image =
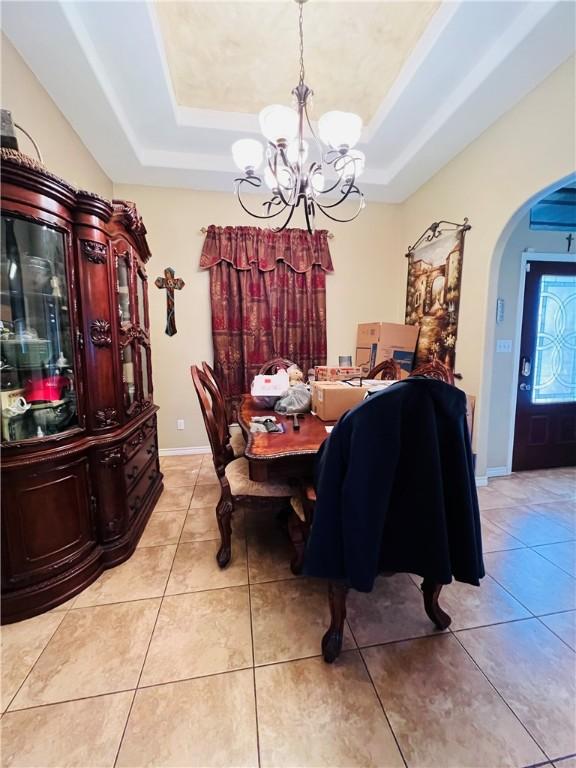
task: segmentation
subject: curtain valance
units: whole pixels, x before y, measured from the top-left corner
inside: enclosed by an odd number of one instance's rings
[[[210,268],[222,261],[226,261],[237,270],[249,270],[256,266],[261,271],[265,272],[275,270],[278,261],[282,261],[294,271],[300,273],[309,272],[316,264],[326,272],[333,272],[333,267],[328,242],[328,230],[318,230],[311,234],[302,229],[288,229],[277,233],[256,227],[239,226],[220,227],[209,225],[200,260],[200,268]]]

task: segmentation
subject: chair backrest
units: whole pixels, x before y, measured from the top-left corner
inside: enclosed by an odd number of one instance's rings
[[[191,365],[191,375],[199,402],[212,451],[215,468],[219,477],[223,475],[225,467],[234,457],[233,451],[230,445],[230,437],[225,408],[218,387],[213,379],[196,365]]]
[[[262,375],[269,374],[275,374],[278,370],[283,368],[286,369],[293,365],[298,365],[290,360],[278,357],[268,361],[262,365],[258,373]]]
[[[437,360],[431,361],[433,362],[423,364],[415,369],[410,374],[410,376],[425,376],[425,377],[437,379],[449,384],[454,385],[454,375],[453,371],[441,362]]]
[[[201,365],[204,372],[222,397],[224,399],[221,387],[216,377],[213,369],[206,361],[202,361]]]
[[[394,359],[390,358],[381,362],[371,369],[367,375],[367,379],[376,379],[380,374],[381,380],[396,380],[400,379],[401,373],[401,367]]]
[[[230,421],[228,409],[226,406],[226,399],[224,393],[212,367],[205,361],[202,361],[202,369],[211,382],[220,400],[220,406],[223,410],[226,416],[228,442],[230,439],[230,432],[229,425]]]

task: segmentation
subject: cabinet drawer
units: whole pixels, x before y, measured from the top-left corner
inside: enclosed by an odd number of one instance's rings
[[[124,450],[126,456],[130,458],[137,452],[139,451],[144,442],[151,437],[156,435],[156,417],[155,414],[145,421],[144,424],[129,436],[125,443]]]
[[[150,464],[145,469],[133,489],[128,496],[128,504],[129,518],[131,519],[137,515],[145,502],[149,492],[156,482],[160,472],[156,461],[151,460]]]
[[[126,488],[129,489],[136,483],[140,475],[146,466],[157,454],[157,449],[156,436],[152,435],[144,442],[139,450],[129,458],[124,465],[124,475],[126,483]]]

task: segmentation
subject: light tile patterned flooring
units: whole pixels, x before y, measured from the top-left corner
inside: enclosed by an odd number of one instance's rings
[[[576,768],[576,570],[576,471],[566,470],[526,473],[492,481],[480,490],[487,574],[480,589],[456,583],[443,590],[442,603],[454,618],[449,632],[436,633],[424,614],[416,578],[405,574],[379,580],[372,595],[351,594],[343,654],[331,667],[318,655],[328,616],[325,584],[292,576],[288,568],[289,546],[272,516],[245,511],[236,518],[233,557],[230,567],[220,572],[214,559],[219,541],[213,506],[219,494],[209,456],[163,458],[166,489],[131,560],[107,572],[77,598],[47,614],[2,629],[2,766],[53,766],[300,766],[403,766],[427,768],[493,768],[540,765]]]

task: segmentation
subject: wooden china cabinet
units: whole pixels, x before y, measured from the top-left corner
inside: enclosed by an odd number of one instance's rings
[[[19,151],[2,148],[2,252],[0,298],[0,361],[2,420],[2,622],[8,623],[38,614],[66,601],[91,583],[102,571],[130,557],[162,489],[151,368],[146,266],[150,254],[143,224],[133,203],[116,200],[109,202],[92,193],[77,190]]]

